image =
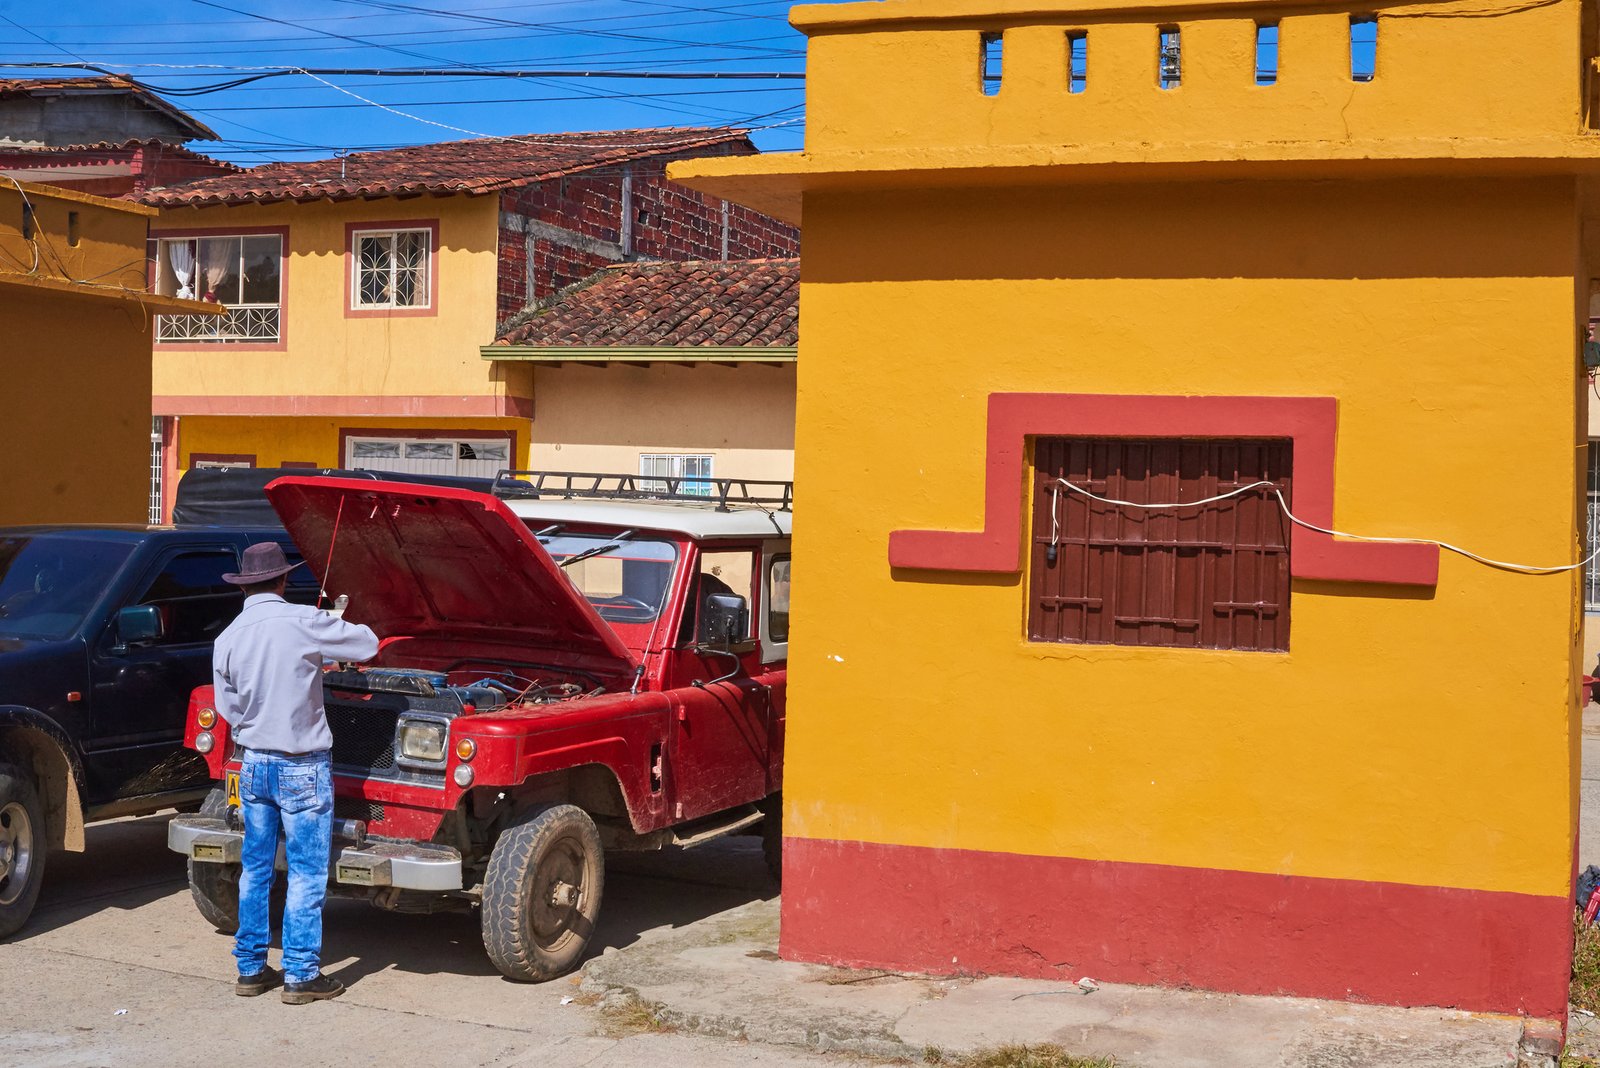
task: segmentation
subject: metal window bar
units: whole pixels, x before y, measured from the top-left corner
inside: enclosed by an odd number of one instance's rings
[[[665,500],[701,503],[715,502],[718,511],[728,511],[732,506],[747,505],[781,511],[793,511],[793,483],[789,481],[724,478],[700,476],[645,475],[501,469],[497,474],[491,490],[498,497],[520,499]],[[709,495],[703,488],[708,484],[712,487]]]
[[[1600,441],[1590,441],[1588,448],[1587,481],[1587,502],[1585,556],[1593,556],[1600,547]],[[1584,609],[1589,612],[1600,612],[1600,562],[1591,561],[1585,569],[1584,580]]]
[[[150,491],[148,507],[148,519],[151,524],[160,524],[164,521],[163,450],[163,421],[161,416],[153,416],[150,438],[151,447],[150,460]]]
[[[227,308],[222,316],[190,315],[158,315],[157,340],[164,342],[214,342],[259,341],[275,342],[279,339],[280,309],[277,305],[235,305]]]

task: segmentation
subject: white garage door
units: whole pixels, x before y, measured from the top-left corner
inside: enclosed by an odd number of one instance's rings
[[[507,439],[362,437],[347,438],[344,464],[347,468],[425,474],[494,477],[500,470],[510,467],[509,443]]]

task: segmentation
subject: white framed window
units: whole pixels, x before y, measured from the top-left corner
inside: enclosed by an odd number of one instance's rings
[[[678,488],[678,492],[690,495],[711,497],[714,489],[710,480],[713,476],[713,456],[709,454],[657,454],[640,454],[639,474],[648,478],[652,476],[683,479]],[[649,492],[667,492],[669,483],[650,481],[642,484],[641,488]]]
[[[227,309],[222,316],[186,315],[158,315],[156,340],[163,342],[276,342],[280,340],[283,238],[278,234],[258,234],[168,238],[156,238],[156,293],[223,304]]]
[[[431,248],[431,230],[415,229],[353,232],[351,254],[354,260],[351,281],[350,305],[352,309],[428,308],[431,300],[428,274]]]
[[[510,467],[510,441],[505,438],[421,438],[352,436],[346,439],[344,463],[345,468],[424,474],[494,477],[499,471]]]

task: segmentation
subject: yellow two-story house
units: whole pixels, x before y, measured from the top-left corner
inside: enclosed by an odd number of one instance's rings
[[[190,467],[213,465],[345,467],[468,475],[529,466],[538,409],[531,364],[482,359],[481,350],[513,315],[614,263],[795,255],[798,231],[758,213],[670,184],[663,173],[670,160],[756,152],[742,130],[676,128],[485,138],[266,167],[149,191],[140,198],[161,211],[150,233],[149,272],[154,292],[223,305],[223,316],[161,315],[156,323],[153,406],[159,425],[163,494],[169,502],[178,477]],[[651,442],[648,473],[672,469],[671,443]],[[577,402],[606,408],[608,399],[596,394]]]

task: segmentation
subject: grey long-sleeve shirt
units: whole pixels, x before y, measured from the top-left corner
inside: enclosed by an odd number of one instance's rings
[[[347,623],[323,610],[289,603],[275,594],[257,594],[246,598],[242,611],[218,638],[214,646],[213,671],[217,712],[231,725],[233,739],[248,748],[300,753],[331,749],[332,737],[326,721],[321,678],[324,660],[366,661],[378,652],[379,641],[369,626]]]

